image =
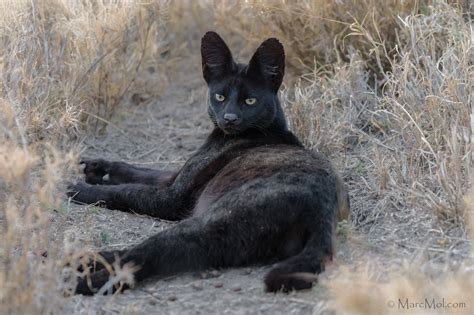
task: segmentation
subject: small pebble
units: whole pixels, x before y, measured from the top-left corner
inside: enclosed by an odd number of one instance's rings
[[[203,286],[202,285],[197,283],[193,283],[192,286],[192,288],[199,291],[203,290]]]
[[[241,287],[237,286],[236,286],[232,288],[232,291],[237,292],[239,292],[243,289]]]
[[[215,288],[222,288],[223,287],[223,283],[222,282],[218,282],[213,285]]]
[[[168,301],[171,301],[172,302],[177,300],[177,297],[174,295],[172,295],[168,297]]]
[[[220,271],[216,270],[213,270],[209,272],[209,275],[213,277],[219,277],[222,273]]]

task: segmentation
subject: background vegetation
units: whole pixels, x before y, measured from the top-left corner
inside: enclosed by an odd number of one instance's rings
[[[472,159],[472,111],[474,78],[473,57],[472,7],[468,1],[388,0],[382,5],[377,0],[215,1],[1,0],[0,5],[0,224],[0,314],[55,313],[64,298],[63,292],[73,284],[58,277],[69,257],[67,247],[50,242],[49,218],[64,205],[61,183],[72,172],[84,137],[102,132],[126,105],[157,97],[173,85],[180,60],[194,58],[198,73],[200,36],[208,29],[217,30],[244,58],[266,37],[277,37],[285,44],[288,72],[281,94],[291,127],[307,146],[328,154],[343,174],[352,194],[353,219],[343,228],[345,237],[354,242],[365,235],[376,236],[372,242],[397,242],[405,237],[422,238],[433,229],[439,230],[439,237],[427,239],[425,248],[448,254],[454,237],[468,241],[469,226],[473,229],[474,192],[468,193]],[[386,274],[383,268],[367,268],[370,262],[363,260],[337,272],[326,284],[331,293],[330,306],[341,313],[381,314],[387,311],[382,303],[395,293],[421,297],[427,292],[470,302],[469,292],[473,292],[472,255],[468,244],[460,257],[442,259],[447,268],[441,276],[422,272],[416,267],[424,264],[400,264],[393,274]],[[394,230],[370,234],[388,221]],[[411,248],[409,257],[417,257],[425,262],[433,257],[419,258]],[[44,249],[48,251],[48,260],[41,255]],[[453,258],[457,268],[451,268]]]

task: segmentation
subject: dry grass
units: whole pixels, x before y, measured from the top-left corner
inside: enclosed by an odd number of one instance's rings
[[[405,266],[395,272],[381,274],[380,270],[372,270],[366,266],[352,269],[342,268],[338,269],[338,276],[329,280],[328,285],[333,298],[331,308],[337,310],[338,314],[358,314],[363,315],[411,313],[416,314],[472,314],[472,293],[474,289],[474,273],[470,270],[461,268],[455,272],[447,270],[437,270],[438,274],[427,275],[426,272],[415,266]]]
[[[473,254],[472,249],[468,260],[462,263],[454,262],[454,266],[434,264],[430,264],[423,255],[418,255],[412,262],[404,261],[401,266],[385,267],[376,266],[373,261],[359,261],[356,266],[341,266],[324,283],[328,288],[332,298],[329,307],[339,314],[365,314],[369,315],[410,313],[419,314],[472,314],[473,307],[472,300],[472,293],[474,289]],[[466,221],[471,240],[474,240],[474,184],[463,197],[467,220]],[[471,173],[470,183],[474,183],[474,173]],[[390,273],[386,269],[391,269]]]
[[[360,155],[361,150],[366,152],[367,161],[357,166],[357,170],[349,169],[347,173],[361,175],[365,183],[362,190],[373,190],[379,195],[391,199],[390,203],[409,208],[423,208],[432,210],[442,222],[460,221],[463,217],[462,198],[467,186],[467,176],[470,160],[466,157],[471,150],[470,135],[470,117],[473,95],[472,88],[473,72],[472,68],[473,44],[469,26],[454,8],[447,5],[438,5],[430,8],[431,15],[409,16],[399,22],[398,37],[406,40],[395,42],[399,50],[390,65],[391,72],[382,72],[386,79],[381,89],[370,83],[370,68],[365,67],[366,61],[357,54],[353,54],[348,62],[334,64],[334,71],[323,74],[319,72],[303,77],[294,90],[290,89],[284,93],[288,109],[291,113],[290,123],[307,145],[329,154],[344,168],[344,157],[353,153]]]
[[[169,53],[170,46],[162,35],[167,13],[162,3],[143,3],[128,1],[72,1],[50,0],[46,1],[0,1],[0,62],[2,81],[0,100],[0,232],[0,314],[26,314],[59,313],[64,293],[73,283],[60,276],[66,261],[60,257],[68,254],[67,244],[51,243],[50,216],[63,208],[61,186],[65,174],[74,173],[77,158],[76,154],[68,153],[69,149],[77,149],[74,140],[85,130],[99,130],[121,106],[159,95],[168,84],[168,71],[172,71],[174,62]],[[48,251],[48,260],[41,256]]]
[[[362,235],[356,233],[354,247],[360,242],[380,243],[384,247],[389,247],[395,263],[401,256],[402,248],[409,248],[407,257],[420,257],[398,266],[370,260],[370,255],[354,266],[337,268],[326,283],[332,296],[331,308],[342,314],[397,314],[404,311],[398,300],[423,303],[427,300],[467,303],[458,307],[431,309],[415,308],[404,312],[467,314],[472,313],[471,293],[474,289],[473,261],[472,254],[465,253],[465,265],[452,258],[453,248],[451,236],[467,237],[466,228],[473,219],[472,188],[468,192],[469,182],[474,183],[471,170],[472,140],[471,116],[473,99],[474,73],[472,66],[474,55],[472,24],[466,22],[457,9],[445,4],[439,3],[426,8],[430,14],[412,15],[396,20],[391,28],[396,30],[396,39],[391,45],[398,48],[390,54],[382,54],[387,63],[375,69],[373,65],[382,65],[377,53],[370,59],[359,50],[348,54],[348,60],[332,64],[331,71],[323,71],[316,67],[313,73],[302,77],[294,89],[289,89],[283,93],[291,124],[307,146],[321,150],[332,157],[344,172],[351,189],[356,228]],[[375,82],[371,77],[374,73],[383,80]],[[433,229],[438,230],[441,237],[430,235]],[[394,249],[388,239],[401,246]],[[370,31],[364,30],[366,39],[370,37]],[[387,306],[390,301],[394,301],[394,307]],[[433,261],[443,261],[440,266]]]
[[[72,284],[58,276],[65,262],[61,257],[69,251],[66,244],[50,244],[49,218],[55,214],[50,210],[61,208],[59,186],[75,156],[69,150],[77,151],[76,142],[86,131],[100,130],[126,107],[159,96],[174,77],[175,65],[180,58],[195,58],[200,34],[214,28],[234,47],[240,47],[240,56],[248,54],[264,37],[277,36],[285,45],[290,67],[282,97],[291,127],[307,146],[329,154],[343,174],[352,194],[353,231],[384,246],[389,242],[401,245],[398,252],[413,256],[414,250],[406,250],[411,244],[431,246],[440,239],[428,237],[435,230],[444,237],[466,239],[466,224],[472,201],[466,193],[469,181],[472,147],[469,115],[472,111],[474,78],[473,61],[473,34],[466,1],[449,1],[457,4],[449,5],[441,1],[389,1],[383,6],[376,0],[307,1],[129,1],[5,0],[0,3],[0,61],[2,81],[0,102],[0,314],[58,313],[63,302],[63,292]],[[378,314],[387,313],[386,300],[408,296],[414,299],[423,298],[431,292],[437,297],[464,299],[463,290],[473,290],[473,278],[467,267],[436,277],[409,266],[394,269],[393,274],[382,277],[383,267],[356,273],[341,270],[329,283],[335,308],[342,313]],[[451,252],[449,241],[434,249],[445,253]],[[39,254],[46,250],[51,254],[46,261]],[[464,252],[467,266],[473,257]]]
[[[62,291],[65,286],[62,279],[56,275],[61,274],[61,260],[44,260],[41,254],[57,244],[50,244],[49,218],[50,212],[58,207],[61,199],[57,186],[62,179],[63,172],[68,169],[68,165],[74,165],[75,156],[71,153],[65,154],[48,145],[41,146],[29,145],[22,141],[25,131],[14,112],[12,104],[2,101],[0,105],[1,116],[0,147],[0,220],[1,224],[0,229],[1,234],[0,243],[0,314],[32,314],[49,313],[56,311],[62,297]]]
[[[393,0],[385,1],[381,6],[379,1],[373,0],[316,1],[302,0],[293,1],[275,0],[267,1],[251,0],[244,3],[240,2],[226,1],[211,2],[217,13],[216,20],[219,26],[239,35],[246,40],[253,39],[249,44],[255,44],[263,38],[274,36],[282,40],[288,53],[287,63],[300,71],[313,71],[313,64],[318,71],[325,70],[333,64],[340,62],[348,62],[355,51],[361,56],[372,75],[377,75],[380,80],[384,72],[390,69],[393,58],[397,56],[397,44],[405,39],[398,31],[400,27],[399,19],[414,14],[431,15],[433,8],[429,5],[440,1],[424,0],[416,0],[404,1]],[[450,1],[457,7],[467,9],[468,3],[464,1]],[[232,15],[242,17],[237,19],[228,19]]]
[[[61,135],[77,135],[78,129],[101,127],[103,119],[109,119],[116,109],[131,99],[130,91],[134,91],[135,99],[157,95],[168,85],[167,71],[172,71],[169,49],[163,30],[167,12],[160,3],[143,3],[132,1],[69,1],[63,0],[23,1],[1,1],[0,8],[2,13],[0,24],[2,49],[0,59],[3,75],[2,89],[5,96],[16,108],[31,139],[57,137]]]

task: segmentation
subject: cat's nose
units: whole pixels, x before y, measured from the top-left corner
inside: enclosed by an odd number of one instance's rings
[[[224,119],[226,122],[227,123],[232,124],[236,124],[238,121],[238,116],[236,114],[232,113],[227,113],[225,114],[224,115]]]

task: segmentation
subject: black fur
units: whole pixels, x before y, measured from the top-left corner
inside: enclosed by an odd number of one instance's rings
[[[278,263],[265,278],[266,291],[285,291],[309,288],[316,279],[315,274],[324,271],[324,262],[333,257],[333,231],[337,215],[347,210],[347,194],[343,184],[326,158],[319,154],[306,150],[299,141],[287,128],[284,115],[277,96],[284,72],[284,47],[275,39],[268,39],[259,47],[248,65],[236,64],[226,44],[215,32],[207,32],[202,40],[202,55],[203,75],[209,87],[209,114],[216,127],[199,150],[175,173],[143,169],[122,163],[99,160],[85,160],[86,183],[73,184],[68,194],[76,201],[87,203],[103,202],[107,208],[144,214],[164,219],[182,221],[138,245],[122,251],[109,251],[100,253],[111,263],[118,257],[120,266],[129,263],[139,267],[134,275],[137,282],[150,277],[207,269]],[[76,291],[82,294],[92,294],[109,280],[109,271],[96,263],[89,280],[80,278]],[[245,103],[252,98],[257,99],[254,104]],[[227,120],[230,113],[234,121]]]

